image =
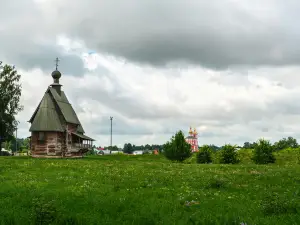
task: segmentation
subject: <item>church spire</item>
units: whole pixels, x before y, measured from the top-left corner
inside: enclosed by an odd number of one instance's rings
[[[54,84],[59,84],[59,80],[61,76],[61,73],[57,70],[58,68],[58,64],[59,60],[57,57],[55,61],[56,62],[55,66],[56,64],[56,70],[52,72],[52,76],[54,80]]]
[[[191,125],[190,127],[189,134],[192,135],[193,133]]]
[[[58,68],[58,63],[60,60],[59,61],[58,56],[55,61],[56,63],[56,72]]]
[[[59,95],[60,95],[61,91],[61,86],[63,85],[59,84],[59,79],[61,78],[61,74],[58,70],[58,62],[61,61],[57,58],[56,57],[55,64],[56,68],[55,71],[53,71],[51,75],[52,75],[53,79],[53,84],[50,86],[52,87],[56,90]]]

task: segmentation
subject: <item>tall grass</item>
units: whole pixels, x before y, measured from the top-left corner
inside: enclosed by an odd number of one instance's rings
[[[300,220],[299,207],[300,166],[294,160],[289,163],[269,165],[255,165],[247,162],[251,150],[237,153],[242,157],[241,163],[237,165],[208,164],[204,165],[194,163],[188,164],[170,162],[160,155],[146,155],[136,156],[120,155],[88,157],[84,159],[34,159],[27,157],[0,157],[0,224],[119,224],[239,224],[243,222],[248,224],[298,224]],[[287,157],[288,153],[283,152],[275,157],[294,158]],[[271,202],[267,201],[269,195],[274,196]]]

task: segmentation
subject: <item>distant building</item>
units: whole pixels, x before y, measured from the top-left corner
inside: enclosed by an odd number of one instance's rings
[[[190,144],[191,146],[192,152],[197,152],[198,150],[198,134],[195,128],[194,127],[194,132],[190,126],[189,134],[186,138],[186,142]]]
[[[143,155],[144,151],[142,150],[135,150],[135,152],[134,150],[132,154],[135,155]]]
[[[48,88],[45,93],[44,96],[29,121],[31,124],[30,130],[31,134],[30,141],[31,157],[46,157],[50,158],[71,157],[82,157],[84,153],[85,153],[92,149],[94,139],[86,136],[82,126],[72,106],[69,102],[65,94],[61,89],[61,85],[59,81],[61,74],[57,69],[51,73],[54,81]]]
[[[154,155],[158,155],[159,153],[159,152],[156,148],[153,152]]]

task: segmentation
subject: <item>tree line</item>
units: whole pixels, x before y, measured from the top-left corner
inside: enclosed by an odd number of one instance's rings
[[[18,123],[15,116],[24,108],[20,103],[21,93],[22,88],[20,82],[21,75],[17,71],[14,66],[11,66],[6,64],[4,65],[0,60],[0,154],[3,147],[9,150],[20,150],[29,148],[29,140],[25,139],[19,139],[15,140],[14,133],[16,131]],[[147,144],[138,146],[130,143],[124,143],[123,151],[127,153],[131,153],[137,150],[152,150],[156,149],[160,151],[167,149],[173,149],[187,148],[183,133],[181,131],[181,147],[173,144],[176,143],[175,139],[163,145],[151,145]],[[299,146],[296,139],[292,137],[286,137],[273,144],[269,144],[273,151],[278,151],[287,148],[298,148]],[[242,148],[249,149],[257,149],[258,142],[245,142]],[[209,145],[209,148],[213,151],[218,151],[224,149],[226,145],[221,147],[214,145]],[[103,148],[110,150],[118,150],[117,146],[109,146]]]
[[[285,138],[277,142],[272,145],[269,140],[260,139],[252,145],[250,147],[247,143],[245,146],[247,148],[253,148],[253,155],[251,158],[252,161],[257,164],[262,164],[275,163],[276,159],[272,152],[278,151],[278,147],[282,148],[284,146],[290,148],[297,148],[298,146],[296,140],[290,137],[291,138]],[[238,160],[237,146],[235,145],[226,144],[219,149],[217,152],[208,145],[201,146],[199,150],[196,154],[197,163],[212,163],[212,154],[218,154],[220,158],[219,159],[219,163],[224,164],[236,164],[240,162],[239,158]],[[172,161],[182,162],[192,157],[191,145],[185,141],[184,135],[182,131],[178,131],[164,146],[163,151],[164,156],[168,159]]]
[[[154,144],[150,145],[151,144],[141,145],[136,145],[129,143],[125,143],[122,150],[125,153],[131,154],[132,153],[135,151],[140,151],[138,150],[145,151],[149,151],[156,150],[161,151],[163,149],[163,145]],[[103,146],[104,150],[109,150],[116,151],[120,149],[115,145],[113,146]],[[100,146],[99,148],[101,148]]]
[[[298,148],[299,146],[299,145],[296,139],[292,137],[286,137],[288,138],[283,138],[273,144],[271,144],[272,149],[275,151],[284,150],[282,149],[291,148]],[[246,142],[245,142],[243,146],[243,148],[248,149],[255,149],[255,148],[258,144],[258,142],[252,142],[254,143]]]
[[[17,151],[18,152],[28,151],[30,147],[30,140],[27,138],[18,138],[12,137],[10,140],[2,142],[1,148],[3,148],[10,151],[15,152]]]

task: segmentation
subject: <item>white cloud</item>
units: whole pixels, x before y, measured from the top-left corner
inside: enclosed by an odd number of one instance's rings
[[[187,4],[181,0],[177,0],[171,5],[164,2],[136,1],[132,0],[123,4],[111,1],[81,1],[73,5],[68,0],[54,1],[40,0],[33,4],[31,0],[23,0],[21,6],[12,1],[5,1],[0,10],[0,30],[4,35],[0,36],[1,57],[6,63],[15,64],[22,75],[22,102],[26,109],[17,116],[20,121],[19,136],[27,137],[29,126],[27,122],[41,99],[48,85],[52,83],[49,67],[54,69],[52,58],[61,57],[60,66],[63,88],[77,112],[87,134],[97,139],[97,145],[109,145],[110,124],[109,116],[113,116],[113,144],[123,145],[127,141],[135,144],[164,143],[178,128],[187,132],[190,125],[199,129],[200,143],[218,144],[253,141],[260,137],[266,137],[275,140],[288,135],[299,137],[300,131],[298,127],[300,108],[299,104],[300,88],[298,43],[299,35],[297,24],[289,18],[297,18],[297,1],[284,4],[279,1],[256,1],[252,2],[227,0],[220,5],[203,2]],[[92,60],[85,61],[88,52],[98,48],[98,52]],[[195,64],[187,63],[188,59]]]
[[[274,77],[263,75],[269,73],[267,67],[263,74],[258,70],[249,71],[246,77],[238,71],[232,71],[218,72],[197,67],[181,70],[152,68],[140,66],[103,55],[98,52],[98,65],[110,71],[105,75],[96,71],[86,73],[83,77],[62,76],[61,82],[66,93],[77,112],[87,134],[97,139],[97,145],[109,145],[110,124],[109,116],[114,116],[113,130],[121,128],[123,135],[113,135],[113,144],[122,145],[127,141],[135,144],[156,143],[165,143],[177,129],[182,129],[187,133],[190,125],[199,129],[200,143],[212,143],[220,145],[226,143],[240,143],[248,140],[253,141],[260,137],[267,137],[275,140],[286,135],[298,136],[300,129],[295,124],[295,118],[299,119],[298,115],[291,115],[287,112],[281,113],[282,101],[300,93],[300,86],[296,86],[292,89],[285,87],[285,78],[281,74],[284,69],[275,71],[270,68],[269,72],[275,73]],[[19,136],[28,136],[29,123],[25,123],[30,117],[47,87],[52,81],[51,75],[45,73],[38,69],[30,71],[21,71],[23,90],[22,102],[26,109],[18,117],[21,122]],[[103,102],[103,94],[115,97],[115,102],[110,106]],[[125,107],[128,101],[136,102],[127,106],[131,109],[111,106],[122,103],[122,97],[126,97]],[[296,76],[299,69],[294,68],[289,76]],[[130,134],[136,128],[141,134]],[[279,81],[283,86],[273,85]],[[142,108],[141,117],[137,116]],[[278,125],[283,128],[278,130]],[[148,134],[143,134],[143,129]]]

